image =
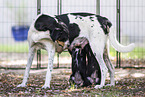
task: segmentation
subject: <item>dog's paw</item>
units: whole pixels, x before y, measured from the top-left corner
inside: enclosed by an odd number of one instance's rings
[[[21,84],[20,84],[16,87],[26,87],[27,85],[23,83]]]
[[[99,89],[103,87],[102,85],[97,85],[93,88],[98,89]]]
[[[115,86],[115,84],[108,84],[105,86]]]
[[[46,85],[42,86],[43,89],[47,89],[50,88],[50,85]]]

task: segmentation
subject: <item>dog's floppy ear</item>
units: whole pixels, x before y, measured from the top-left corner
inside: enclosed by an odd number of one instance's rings
[[[50,35],[53,41],[57,40],[62,41],[63,41],[63,37],[64,39],[64,40],[69,37],[68,34],[69,36],[69,31],[67,25],[64,23],[60,21],[57,21],[59,22],[55,24],[55,26],[56,28],[52,31]]]
[[[34,27],[37,29],[35,30],[41,31],[45,31],[50,30],[50,32],[54,30],[55,28],[55,26],[56,22],[54,18],[47,15],[42,14],[42,15],[39,16],[35,22]]]
[[[56,39],[57,41],[60,36],[61,34],[61,29],[57,28],[55,28],[51,33],[50,35],[54,43]]]
[[[61,27],[61,28],[65,33],[69,34],[69,32],[68,28],[66,24],[60,21],[58,23]]]

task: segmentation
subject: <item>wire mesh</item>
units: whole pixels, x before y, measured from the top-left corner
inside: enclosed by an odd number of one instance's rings
[[[34,18],[37,14],[36,15],[37,10],[36,8],[37,4],[36,0],[32,0],[28,2],[28,0],[10,0],[12,1],[6,0],[0,0],[0,11],[1,15],[0,20],[0,62],[1,66],[5,65],[11,67],[12,67],[16,65],[24,65],[24,68],[27,62],[27,58],[28,46],[27,39],[23,39],[26,38],[24,35],[27,36],[27,32],[23,31],[20,33],[16,31],[17,32],[12,32],[13,27],[14,28],[19,29],[19,26],[30,26],[30,25]],[[24,32],[26,33],[23,33]]]
[[[30,26],[31,22],[34,20],[37,15],[37,0],[0,0],[0,10],[1,14],[0,19],[0,65],[3,66],[14,67],[12,66],[19,68],[19,66],[24,67],[24,69],[27,62],[28,49],[28,45],[27,40],[22,41],[24,40],[19,41],[15,40],[12,30],[12,27],[18,25],[26,25]],[[144,13],[145,7],[145,1],[143,0],[121,0],[121,38],[121,43],[125,45],[126,45],[133,42],[137,44],[135,50],[129,53],[121,53],[121,66],[124,67],[145,67],[145,37],[144,30],[145,32],[145,27],[143,27],[145,23],[145,11]],[[96,0],[45,0],[41,0],[41,12],[49,14],[53,16],[59,13],[81,12],[85,12],[96,13]],[[115,30],[116,28],[116,0],[100,0],[101,5],[100,6],[100,13],[101,15],[107,17],[112,23]],[[60,61],[61,67],[70,67],[71,61],[70,55],[66,52],[63,52],[60,56]],[[116,62],[116,52],[111,46],[110,49],[110,59],[115,66]],[[46,67],[47,65],[48,59],[46,51],[42,51],[42,67]],[[58,1],[61,1],[61,12],[58,12]],[[37,62],[36,55],[32,66],[36,67]],[[56,67],[57,61],[57,56],[55,56],[54,63]]]
[[[128,53],[123,53],[121,54],[122,62],[121,60],[122,66],[123,67],[145,67],[145,32],[144,34],[145,28],[144,26],[145,22],[145,11],[144,13],[145,7],[145,1],[143,0],[121,0],[121,43],[125,45],[129,44],[130,43],[135,43],[136,47],[132,52]]]

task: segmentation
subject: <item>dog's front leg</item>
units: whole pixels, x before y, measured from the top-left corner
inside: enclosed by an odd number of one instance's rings
[[[34,48],[30,48],[29,50],[28,61],[27,59],[27,64],[24,75],[23,80],[23,82],[16,87],[26,87],[27,80],[29,76],[29,73],[32,63],[35,53],[35,49]]]
[[[41,88],[46,88],[44,89],[49,88],[50,88],[51,74],[51,72],[53,68],[53,61],[55,53],[55,47],[54,43],[49,43],[51,44],[47,43],[46,44],[46,49],[48,53],[48,63],[46,76],[45,83],[43,87]]]

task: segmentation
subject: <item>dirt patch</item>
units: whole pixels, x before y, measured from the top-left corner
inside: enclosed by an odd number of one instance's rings
[[[31,70],[30,73],[30,77],[28,81],[28,84],[26,88],[17,88],[16,86],[22,82],[22,81],[24,70],[0,70],[0,96],[12,96],[10,97],[24,96],[28,97],[29,96],[42,96],[46,97],[55,96],[75,96],[79,97],[79,96],[83,97],[90,96],[112,96],[143,96],[141,97],[145,96],[145,70],[143,69],[138,70],[134,69],[116,69],[115,73],[116,85],[117,86],[111,87],[104,87],[101,89],[94,89],[94,87],[93,85],[89,87],[78,87],[70,86],[69,83],[69,77],[71,73],[71,70],[69,69],[54,69],[52,73],[51,89],[41,89],[44,83],[46,71],[46,69],[42,69],[40,70]],[[107,76],[106,84],[107,83],[109,83],[109,76]]]
[[[25,67],[27,63],[28,53],[2,53],[1,51],[0,58],[0,68],[25,68]],[[145,60],[143,59],[121,59],[121,67],[137,67],[135,68],[144,67],[145,69]],[[59,61],[60,67],[71,67],[71,57],[68,52],[63,52],[65,53],[60,54]],[[41,57],[41,67],[47,67],[48,62],[48,58],[47,54],[42,54]],[[37,68],[37,53],[34,58],[34,59],[33,63],[32,68]],[[113,65],[116,66],[116,58],[114,57],[110,57],[110,59]],[[56,56],[55,55],[54,62],[54,67],[55,67],[59,66],[57,65],[58,61],[58,57]]]

